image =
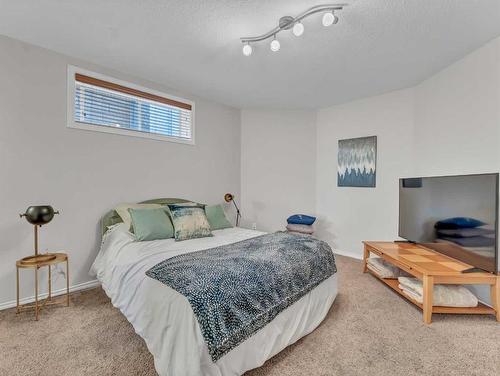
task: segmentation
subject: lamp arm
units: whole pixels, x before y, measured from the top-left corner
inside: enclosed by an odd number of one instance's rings
[[[237,205],[236,204],[235,200],[233,199],[232,201],[235,207],[238,214],[240,214],[240,211]]]
[[[239,225],[239,219],[241,216],[240,210],[239,209],[234,199],[232,201],[236,209],[237,214],[236,217],[236,227],[240,226]]]

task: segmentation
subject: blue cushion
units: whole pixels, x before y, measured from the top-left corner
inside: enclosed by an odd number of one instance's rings
[[[287,220],[287,223],[292,224],[296,224],[311,225],[315,222],[316,218],[316,217],[306,215],[302,214],[291,215]]]
[[[450,218],[436,222],[435,227],[437,229],[450,229],[469,228],[473,228],[485,225],[485,223],[479,220],[473,218],[463,217],[453,217],[455,218]]]

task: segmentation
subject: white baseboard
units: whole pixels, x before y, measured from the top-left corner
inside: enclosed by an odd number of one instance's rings
[[[339,255],[348,257],[356,259],[361,260],[363,259],[362,255],[360,255],[356,253],[336,249],[333,250],[334,253]]]
[[[70,293],[82,290],[93,288],[99,286],[100,284],[98,280],[90,280],[92,281],[85,282],[71,286],[70,287]],[[0,310],[8,309],[9,308],[16,307],[16,300],[11,300],[13,301],[8,301],[0,304]],[[24,304],[33,303],[36,297],[33,296],[20,299],[20,304]],[[61,295],[66,293],[66,288],[56,290],[52,291],[52,296],[56,296]],[[44,299],[48,296],[48,293],[39,294],[39,300]]]

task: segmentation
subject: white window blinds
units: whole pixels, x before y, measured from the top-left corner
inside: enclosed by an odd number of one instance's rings
[[[192,106],[186,103],[109,82],[77,73],[75,75],[74,118],[75,122],[147,133],[187,141],[192,140]]]

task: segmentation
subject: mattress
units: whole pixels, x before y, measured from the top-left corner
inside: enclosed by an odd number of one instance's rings
[[[105,234],[99,253],[91,269],[91,274],[96,276],[114,306],[120,310],[143,339],[154,358],[155,367],[159,375],[179,376],[202,375],[212,376],[233,375],[240,375],[249,370],[260,366],[268,359],[316,328],[325,317],[337,294],[337,274],[333,275],[281,313],[266,326],[225,355],[216,362],[212,361],[196,318],[189,303],[185,297],[162,283],[145,275],[146,271],[163,260],[178,255],[227,244],[262,235],[262,232],[238,228],[232,228],[214,231],[213,237],[176,242],[172,239],[144,242],[135,242],[123,223],[115,226]]]

